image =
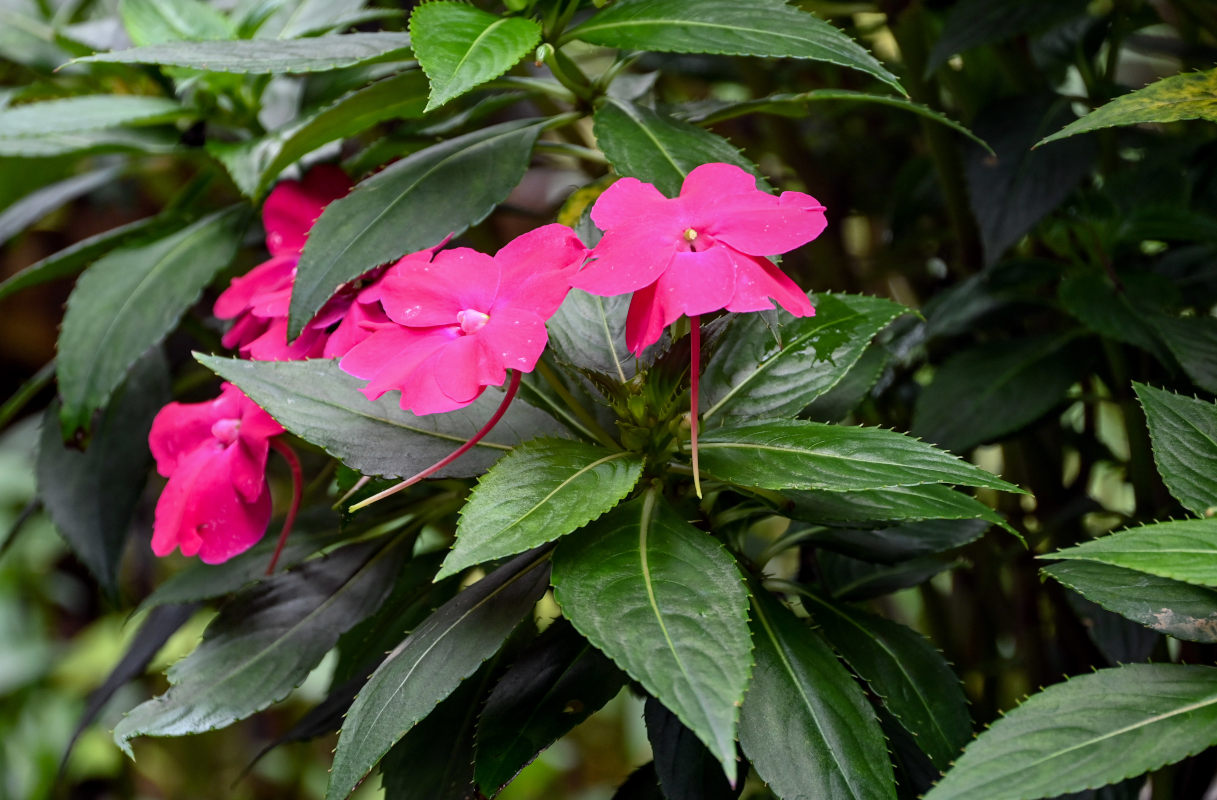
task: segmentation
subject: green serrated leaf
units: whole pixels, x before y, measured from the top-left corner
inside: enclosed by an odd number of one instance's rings
[[[558,310],[547,322],[551,348],[561,360],[576,367],[601,373],[624,383],[635,374],[637,361],[630,354],[625,341],[625,319],[630,300],[629,294],[606,297],[595,296],[578,289],[573,289]]]
[[[226,606],[209,626],[198,649],[167,672],[171,687],[166,693],[135,708],[114,729],[115,742],[131,756],[130,739],[141,735],[178,736],[224,727],[286,697],[333,646],[343,632],[379,606],[390,585],[388,580],[407,553],[382,540],[351,545],[324,559],[311,560],[298,569],[272,577],[244,593]]]
[[[1122,283],[1117,287],[1106,277],[1098,273],[1088,272],[1067,276],[1060,284],[1058,295],[1065,310],[1096,332],[1106,337],[1142,348],[1167,364],[1170,356],[1155,330],[1156,326],[1151,320],[1160,315],[1153,313],[1176,288],[1169,280],[1151,273],[1131,273],[1119,276]]]
[[[764,113],[792,117],[804,117],[809,115],[808,105],[816,102],[827,101],[838,101],[872,103],[904,110],[946,126],[968,138],[991,153],[989,145],[965,126],[931,108],[903,97],[840,89],[819,89],[798,93],[779,93],[752,100],[712,105],[683,117],[692,122],[707,125],[753,113]]]
[[[1217,404],[1183,396],[1134,382],[1133,387],[1145,412],[1157,468],[1170,492],[1186,508],[1201,517],[1217,514]]]
[[[105,128],[72,133],[50,133],[39,135],[31,134],[0,139],[0,157],[43,158],[71,154],[96,153],[118,153],[167,154],[177,152],[180,147],[180,135],[169,130],[153,130],[129,128]]]
[[[1217,69],[1207,71],[1176,75],[1158,80],[1143,88],[1117,98],[1064,127],[1055,133],[1040,140],[1037,146],[1078,134],[1109,127],[1149,123],[1161,123],[1197,119],[1217,121]]]
[[[558,620],[553,623],[529,650],[503,674],[487,699],[478,721],[476,770],[477,784],[486,796],[493,796],[539,753],[614,697],[625,684],[625,675],[607,658],[576,633],[566,621]]]
[[[783,311],[777,312],[781,323],[781,344],[766,334],[764,320],[757,314],[741,315],[734,321],[702,374],[702,420],[706,423],[718,419],[792,416],[837,384],[863,354],[874,335],[907,309],[898,304],[881,298],[852,295],[824,295],[814,299],[817,313],[812,317],[796,318]]]
[[[1030,800],[1097,787],[1159,768],[1217,743],[1217,668],[1169,664],[1131,664],[1076,677],[1038,692],[1001,718],[967,747],[953,769],[925,796],[925,800]]]
[[[1092,602],[1142,625],[1179,639],[1208,643],[1217,643],[1217,590],[1198,586],[1137,571],[1096,562],[1067,561],[1044,567],[1041,571]]]
[[[62,406],[60,418],[65,440],[87,426],[94,411],[104,406],[130,367],[147,350],[162,341],[219,271],[229,264],[238,246],[246,215],[239,209],[215,213],[170,235],[147,244],[119,248],[104,256],[82,274],[69,298],[58,342],[58,380]]]
[[[533,607],[548,585],[547,556],[531,553],[518,557],[457,595],[416,628],[377,668],[349,710],[338,741],[326,794],[327,800],[344,799],[387,752],[502,645],[504,640]]]
[[[955,355],[938,368],[930,385],[923,389],[917,401],[912,428],[914,434],[956,452],[964,452],[978,444],[1000,438],[1037,419],[1062,402],[1068,389],[1083,373],[1086,364],[1068,349],[1075,336],[1067,334],[1023,337],[1012,341],[984,344]]]
[[[755,0],[751,3],[741,4],[732,0],[700,0],[693,4],[680,0],[620,0],[563,35],[563,41],[574,39],[627,50],[798,58],[830,63],[864,72],[904,93],[899,81],[864,49],[841,31],[811,14],[786,5],[782,0]]]
[[[1217,317],[1174,317],[1156,314],[1151,320],[1152,325],[1187,374],[1196,385],[1213,394],[1217,394]]]
[[[820,395],[805,408],[800,416],[819,422],[839,422],[856,409],[872,391],[892,359],[892,354],[881,344],[875,343],[864,350],[863,354],[832,388]]]
[[[238,143],[208,143],[208,150],[220,158],[239,187],[250,197],[260,198],[282,171],[309,153],[330,142],[350,137],[386,120],[416,118],[422,116],[427,90],[425,77],[418,70],[411,70],[381,80],[347,94],[313,114],[281,131],[277,131],[261,139]]]
[[[884,429],[839,426],[800,420],[763,420],[708,431],[700,443],[701,470],[716,478],[739,485],[771,489],[813,489],[841,491],[939,483],[986,487],[1004,491],[1024,491],[953,455],[904,434]]]
[[[418,6],[411,15],[409,28],[416,56],[431,82],[431,94],[426,110],[431,111],[487,81],[497,78],[513,66],[537,44],[542,32],[540,23],[526,17],[506,17],[484,11],[466,3],[441,1]]]
[[[878,721],[857,684],[821,638],[766,592],[753,592],[752,601],[756,664],[753,679],[742,707],[739,744],[759,774],[780,797],[810,797],[858,800],[893,800],[896,796],[892,769]]]
[[[440,579],[470,566],[517,553],[545,544],[580,528],[616,505],[632,490],[642,473],[643,459],[636,453],[614,452],[598,446],[574,441],[545,439],[525,443],[496,463],[481,479],[462,510],[454,545],[436,577]]]
[[[792,502],[792,507],[781,509],[792,518],[810,522],[836,524],[844,522],[879,522],[893,520],[948,520],[977,518],[1014,532],[1003,517],[991,508],[971,496],[942,485],[926,484],[854,491],[785,491],[782,496]]]
[[[121,173],[121,167],[105,167],[58,181],[32,191],[9,205],[0,212],[0,244],[4,243],[43,217],[75,199],[113,182]]]
[[[647,736],[651,746],[655,771],[666,800],[736,800],[743,788],[743,781],[733,786],[726,780],[713,755],[677,717],[653,697],[648,696],[645,701],[644,714]]]
[[[496,391],[487,392],[470,406],[448,413],[418,416],[400,409],[397,395],[391,394],[370,402],[358,390],[365,382],[341,371],[335,361],[257,362],[197,355],[199,361],[225,379],[232,382],[294,434],[318,446],[364,474],[405,478],[435,463],[465,442],[484,425],[502,400]],[[469,452],[435,475],[440,476],[465,476],[479,474],[519,442],[562,430],[550,417],[517,399],[492,431]]]
[[[917,743],[940,770],[945,770],[972,737],[972,725],[961,683],[940,652],[925,638],[910,628],[852,607],[830,602],[814,595],[805,595],[803,602],[824,635],[856,673],[860,675],[904,728],[916,738]]]
[[[117,574],[128,536],[132,515],[142,492],[152,460],[146,442],[153,418],[170,397],[167,363],[161,351],[155,350],[133,367],[97,426],[87,451],[65,447],[58,426],[58,403],[52,403],[44,417],[36,467],[39,495],[56,527],[112,600],[117,598]]]
[[[921,585],[939,573],[960,567],[964,562],[959,559],[949,561],[933,556],[920,557],[889,564],[854,558],[831,552],[819,552],[819,565],[823,580],[833,598],[848,601],[862,601],[880,597],[905,589]]]
[[[1095,561],[1202,586],[1217,586],[1217,519],[1162,522],[1124,530],[1043,556],[1044,558]]]
[[[298,40],[250,40],[168,43],[108,52],[76,59],[70,63],[116,63],[153,64],[191,68],[213,72],[257,74],[280,74],[322,72],[377,60],[401,60],[409,57],[410,40],[405,33],[355,33]]]
[[[0,110],[0,139],[87,131],[132,124],[152,124],[170,121],[190,114],[189,110],[174,100],[162,97],[127,95],[87,95],[27,104]]]
[[[289,335],[295,337],[309,318],[328,300],[337,287],[376,266],[412,252],[432,246],[480,221],[513,190],[525,172],[533,146],[548,121],[515,120],[483,128],[416,152],[357,185],[349,195],[331,203],[313,227],[298,266],[292,296]]]
[[[236,32],[227,17],[213,6],[201,0],[120,0],[119,12],[123,25],[134,45],[140,46],[183,41],[224,40],[236,38]]]
[[[684,179],[691,170],[704,163],[717,162],[734,164],[759,178],[759,169],[739,153],[738,149],[717,134],[622,99],[606,96],[605,101],[595,113],[593,131],[598,144],[618,175],[636,178],[654,184],[664,195],[677,196]]]
[[[979,539],[990,527],[990,523],[980,519],[936,519],[907,523],[890,527],[871,529],[829,528],[807,536],[806,540],[816,545],[856,558],[879,563],[892,564],[952,550]]]
[[[735,738],[739,707],[749,679],[751,643],[747,627],[747,598],[736,563],[712,536],[693,527],[651,491],[643,497],[612,510],[579,536],[562,539],[555,553],[553,578],[556,599],[575,628],[681,719],[714,754],[733,783],[736,775]]]

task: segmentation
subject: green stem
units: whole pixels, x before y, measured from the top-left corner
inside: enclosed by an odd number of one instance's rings
[[[590,104],[594,98],[595,92],[588,78],[569,57],[565,56],[558,48],[551,45],[545,52],[545,63],[549,68],[555,79],[580,100]]]
[[[572,143],[541,140],[537,142],[535,150],[544,150],[572,156],[579,159],[601,165],[609,165],[609,161],[600,151]]]
[[[16,393],[0,406],[0,429],[4,428],[24,407],[54,379],[56,370],[55,362],[53,358],[28,380],[20,386]]]

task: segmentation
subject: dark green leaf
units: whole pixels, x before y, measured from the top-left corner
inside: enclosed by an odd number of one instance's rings
[[[1001,438],[1036,420],[1062,402],[1069,387],[1084,374],[1085,365],[1070,346],[1074,336],[1046,335],[980,345],[951,357],[936,371],[932,383],[922,391],[917,401],[912,428],[914,434],[956,452],[964,452],[979,444]]]
[[[1156,307],[1175,287],[1167,280],[1151,273],[1130,273],[1119,276],[1122,284],[1118,287],[1101,274],[1090,272],[1068,276],[1060,284],[1059,297],[1066,310],[1092,330],[1106,337],[1142,348],[1164,362],[1169,363],[1169,354],[1155,331],[1155,325],[1151,321]]]
[[[714,477],[739,485],[773,489],[815,489],[841,491],[938,483],[978,486],[1020,493],[1020,489],[961,459],[907,435],[885,429],[838,426],[799,420],[766,420],[716,429],[707,433],[700,444],[701,469]]]
[[[547,322],[551,348],[561,360],[576,367],[601,373],[624,383],[633,376],[636,368],[636,361],[630,354],[625,342],[625,318],[630,299],[629,294],[606,297],[595,296],[578,289],[573,289],[553,317]]]
[[[250,197],[260,197],[281,172],[304,156],[329,142],[350,137],[384,120],[414,118],[422,115],[426,94],[426,80],[421,72],[412,70],[382,80],[347,94],[301,121],[262,139],[238,143],[219,143],[223,147],[208,142],[208,149],[223,161],[238,186]]]
[[[738,315],[703,372],[702,420],[791,416],[802,410],[808,403],[833,388],[859,360],[873,337],[906,308],[881,298],[852,295],[825,295],[815,298],[816,316],[796,318],[779,311],[781,342],[777,344],[767,332],[761,314]]]
[[[658,776],[653,762],[648,762],[631,773],[614,794],[612,800],[668,800],[660,788]]]
[[[1090,139],[1078,139],[1053,148],[1031,151],[1031,147],[1038,138],[1070,116],[1067,101],[1051,94],[1018,99],[1003,98],[977,116],[972,125],[974,132],[991,145],[994,156],[977,147],[969,147],[964,160],[969,199],[980,230],[987,266],[997,262],[1006,250],[1032,229],[1039,220],[1058,207],[1089,172],[1098,150]]]
[[[246,40],[211,42],[168,43],[97,54],[75,60],[71,63],[94,62],[149,64],[185,67],[213,72],[263,74],[322,72],[377,60],[408,59],[410,43],[407,34],[378,32],[319,37],[299,40]]]
[[[478,723],[476,768],[477,782],[483,793],[492,796],[543,750],[614,697],[625,684],[625,675],[573,630],[567,622],[560,620],[553,623],[529,650],[502,676],[487,699]]]
[[[892,800],[896,797],[891,766],[880,727],[860,688],[821,638],[766,592],[754,593],[752,606],[756,664],[751,685],[744,702],[740,722],[740,745],[758,773],[781,798],[808,797],[859,800]]]
[[[815,595],[806,595],[804,604],[829,642],[865,681],[906,730],[915,736],[918,744],[940,770],[945,770],[972,737],[972,728],[966,700],[959,680],[939,651],[920,634],[904,626],[849,606],[829,602]]]
[[[106,128],[72,133],[51,133],[0,138],[0,157],[39,158],[71,154],[96,153],[123,153],[164,154],[176,152],[179,148],[180,137],[175,131],[126,128]]]
[[[1094,603],[1159,632],[1181,639],[1206,643],[1217,643],[1217,590],[1211,589],[1097,562],[1068,561],[1047,566],[1042,571]]]
[[[789,517],[810,522],[837,524],[844,522],[903,520],[950,520],[979,518],[987,523],[982,530],[993,524],[1012,530],[1001,515],[971,496],[938,484],[926,484],[855,491],[787,491],[782,493],[794,506],[782,509]]]
[[[891,354],[885,346],[874,344],[864,350],[863,354],[832,388],[815,398],[803,411],[801,416],[815,421],[828,422],[838,422],[855,410],[873,390],[891,360]]]
[[[1030,32],[1047,28],[1071,18],[1085,15],[1087,4],[1085,0],[1022,0],[1013,4],[1002,0],[963,0],[951,7],[941,34],[935,43],[927,65],[927,74],[946,63],[952,56],[982,45],[1003,41]]]
[[[434,246],[449,235],[458,234],[485,217],[515,187],[524,173],[535,141],[547,122],[532,120],[515,120],[483,128],[416,152],[359,184],[349,195],[331,203],[313,227],[299,265],[292,295],[290,335],[294,336],[340,285],[404,254]]]
[[[881,563],[895,563],[955,549],[978,539],[990,526],[988,522],[977,519],[949,520],[930,520],[871,530],[842,529],[838,528],[824,530],[808,537],[808,541],[855,558]]]
[[[864,72],[903,92],[899,81],[859,45],[839,30],[809,13],[786,5],[784,0],[759,0],[743,5],[732,0],[700,0],[693,4],[680,0],[620,0],[567,33],[564,37],[627,50],[798,58],[830,63]]]
[[[1157,468],[1172,495],[1186,508],[1198,516],[1212,516],[1217,508],[1217,404],[1179,395],[1134,382],[1133,387],[1145,412]]]
[[[693,169],[703,163],[720,162],[733,164],[755,175],[759,174],[757,167],[742,156],[736,148],[717,134],[628,101],[608,96],[594,115],[594,134],[598,144],[618,175],[632,177],[654,184],[660,191],[669,196],[678,195],[685,176]]]
[[[295,435],[319,446],[363,474],[390,477],[408,477],[447,456],[481,428],[501,402],[501,394],[489,391],[468,407],[448,413],[418,416],[400,409],[396,393],[369,402],[358,390],[366,382],[340,371],[336,362],[321,360],[286,362],[258,362],[199,355],[197,360],[237,386]],[[562,429],[551,418],[517,399],[492,431],[476,447],[436,476],[464,476],[480,474],[513,446],[544,433],[553,435]]]
[[[157,226],[160,221],[158,217],[147,217],[81,240],[23,269],[0,283],[0,300],[27,288],[75,274],[89,263],[115,247]]]
[[[1152,318],[1152,325],[1187,374],[1196,385],[1213,394],[1217,394],[1217,319],[1210,317],[1172,317],[1164,315],[1157,315]]]
[[[834,598],[852,601],[868,600],[920,585],[941,572],[959,567],[963,561],[948,561],[932,556],[920,557],[889,564],[877,564],[869,560],[857,559],[830,552],[820,552],[818,563],[823,580]]]
[[[492,663],[488,663],[458,687],[425,718],[407,732],[383,758],[380,769],[385,797],[395,800],[468,800],[476,796],[474,781],[474,737],[480,709],[492,672]]]
[[[388,589],[389,580],[407,554],[392,542],[380,540],[349,546],[328,557],[308,562],[299,568],[270,578],[233,599],[209,626],[199,647],[187,658],[171,667],[167,674],[172,687],[166,693],[135,708],[115,727],[114,739],[128,755],[132,755],[129,740],[139,735],[177,736],[221,728],[261,710],[287,696],[332,647],[343,632],[379,606]]]
[[[1169,664],[1132,664],[1078,676],[1037,693],[1001,718],[969,745],[952,770],[926,795],[925,800],[1033,800],[1111,783],[1175,762],[1217,743],[1217,668]]]
[[[647,697],[644,712],[647,734],[654,756],[653,764],[665,797],[669,800],[733,800],[743,790],[743,781],[733,788],[726,780],[714,757],[689,729],[682,724],[678,718],[653,697]]]
[[[264,578],[267,565],[277,545],[275,537],[266,537],[250,549],[220,564],[206,564],[194,560],[167,579],[142,601],[138,611],[169,603],[185,603],[215,598],[230,594]],[[328,509],[310,510],[302,512],[279,558],[279,566],[284,567],[297,563],[325,548],[338,543],[347,537],[338,527],[338,515]]]
[[[436,579],[459,572],[469,566],[532,549],[578,529],[618,504],[632,490],[642,473],[643,460],[637,453],[613,452],[598,446],[572,441],[545,439],[529,442],[517,448],[494,465],[480,480],[461,513],[454,545]]]
[[[1065,549],[1048,554],[1047,558],[1093,561],[1144,572],[1201,586],[1217,586],[1217,519],[1162,522],[1124,530]]]
[[[401,16],[400,10],[378,8],[364,9],[364,2],[335,3],[330,0],[300,0],[279,7],[257,27],[256,38],[270,38],[289,39],[302,37],[320,32],[337,31],[350,26],[379,19]]]
[[[903,97],[840,89],[817,89],[805,92],[774,94],[758,99],[712,105],[704,110],[699,110],[685,117],[689,121],[705,125],[753,113],[764,113],[792,117],[804,117],[810,115],[809,104],[821,101],[837,101],[874,103],[908,111],[940,124],[947,126],[988,150],[988,145],[968,128],[933,109]]]
[[[174,633],[183,626],[198,609],[195,604],[166,606],[152,610],[143,621],[119,662],[111,671],[102,685],[89,694],[86,706],[66,748],[60,766],[62,772],[77,740],[119,690],[143,674],[152,660]]]
[[[0,214],[0,244],[4,243],[30,225],[66,204],[103,186],[113,183],[121,171],[121,167],[106,167],[65,179],[37,189],[6,207]]]
[[[223,40],[235,38],[235,32],[231,23],[219,10],[202,0],[121,0],[118,10],[123,24],[133,44],[140,46],[182,41]]]
[[[693,527],[651,491],[642,498],[618,507],[577,536],[561,540],[554,557],[555,596],[573,626],[681,719],[714,754],[733,783],[736,775],[735,738],[739,704],[749,681],[751,644],[747,628],[747,597],[735,562],[712,536]]]
[[[148,124],[169,121],[189,113],[177,102],[169,98],[131,95],[87,95],[27,104],[0,111],[0,138],[79,132],[139,123]]]
[[[52,403],[44,417],[38,453],[37,470],[39,496],[57,528],[111,599],[117,599],[117,570],[125,548],[132,516],[141,494],[152,459],[146,443],[154,416],[170,398],[168,367],[160,350],[154,350],[134,367],[101,418],[86,452],[64,446],[58,424],[58,403]]]
[[[497,650],[523,617],[529,613],[547,586],[548,570],[545,557],[531,553],[520,556],[466,589],[435,612],[383,661],[351,707],[339,738],[326,796],[330,800],[346,797],[381,758],[440,702]]]
[[[514,65],[538,43],[542,32],[540,23],[528,18],[499,16],[462,2],[430,2],[416,8],[410,17],[410,33],[418,61],[431,83],[431,95],[426,110],[430,111],[463,94],[476,86],[500,76]]]
[[[1117,98],[1039,141],[1037,146],[1078,134],[1108,127],[1149,123],[1161,123],[1198,119],[1217,121],[1217,108],[1213,99],[1217,94],[1217,69],[1204,72],[1194,72],[1162,78],[1143,88]]]
[[[94,410],[103,407],[134,361],[168,334],[218,272],[230,263],[237,246],[245,214],[228,211],[215,213],[183,229],[147,244],[119,248],[104,256],[82,274],[68,300],[58,343],[58,376],[60,396],[63,402],[60,418],[65,439],[88,427]]]

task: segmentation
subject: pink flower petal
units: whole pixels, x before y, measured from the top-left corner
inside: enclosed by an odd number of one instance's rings
[[[501,383],[504,378],[504,370],[499,364],[491,361],[479,343],[480,334],[458,337],[436,352],[425,362],[420,365],[419,372],[433,376],[440,390],[450,399],[463,405],[470,403],[478,396],[486,385]],[[407,401],[409,387],[403,391],[403,403]],[[412,400],[411,406],[418,414],[417,405]]]
[[[738,312],[765,310],[772,308],[771,298],[793,315],[801,317],[814,315],[814,309],[806,294],[799,286],[768,259],[736,253],[734,259],[737,270],[737,276],[734,296],[726,307],[727,311]]]
[[[149,447],[157,463],[157,472],[164,477],[170,477],[179,467],[181,462],[200,447],[215,440],[210,431],[217,418],[211,403],[188,403],[171,402],[159,411],[153,421],[149,435]]]
[[[573,277],[570,284],[592,294],[610,296],[632,292],[654,283],[667,268],[681,244],[681,231],[650,226],[607,231],[592,253],[594,260]]]
[[[350,180],[340,168],[332,165],[318,165],[309,170],[302,181],[283,181],[272,190],[263,207],[263,219],[267,237],[267,247],[273,255],[297,254],[303,250],[308,232],[330,202],[347,194],[352,186]]]
[[[676,253],[672,263],[655,284],[656,299],[662,310],[662,324],[665,328],[682,315],[700,315],[721,309],[730,302],[735,291],[736,271],[734,263],[721,247],[715,247],[703,252]]]
[[[362,391],[370,399],[376,399],[388,391],[402,389],[415,378],[413,374],[420,363],[459,334],[457,329],[413,329],[400,326],[379,328],[348,352],[340,361],[340,368],[350,374],[371,381]]]
[[[672,201],[661,193],[651,184],[627,177],[617,180],[597,198],[590,215],[594,223],[601,229],[605,231],[670,217],[672,213]]]
[[[588,255],[588,251],[569,227],[555,223],[540,227],[519,236],[498,251],[494,258],[500,269],[500,284],[495,306],[499,308],[521,297],[536,314],[544,318],[551,316],[561,304],[569,290],[572,276]]]
[[[755,256],[777,255],[791,251],[815,239],[826,228],[825,208],[809,195],[796,192],[786,192],[779,198],[762,195],[775,202],[768,208],[757,206],[748,207],[741,203],[734,208],[723,208],[721,217],[708,226],[712,236],[740,251]]]
[[[291,286],[292,280],[292,272],[299,258],[294,254],[289,256],[273,258],[258,265],[242,276],[234,278],[227,289],[218,296],[213,309],[214,315],[221,319],[231,319],[254,305],[256,297]]]
[[[662,335],[664,327],[662,306],[658,303],[654,283],[635,292],[627,313],[626,328],[626,345],[635,356],[640,356],[645,349],[659,340]]]
[[[440,252],[431,262],[412,261],[407,263],[403,260],[389,269],[380,283],[379,298],[389,318],[400,324],[415,327],[455,324],[457,313],[468,308],[485,312],[491,308],[499,287],[499,268],[491,257],[468,248],[457,248]]]
[[[371,335],[374,324],[383,324],[389,322],[379,302],[365,303],[358,301],[352,304],[336,327],[328,337],[322,354],[324,358],[335,358],[343,356],[355,346]]]
[[[679,197],[686,202],[689,208],[701,208],[708,204],[715,204],[731,198],[747,197],[752,194],[766,194],[757,189],[755,177],[736,165],[717,162],[700,165],[689,172],[682,184]]]
[[[543,352],[548,340],[547,330],[543,319],[534,312],[525,308],[496,309],[485,326],[475,337],[487,354],[488,360],[500,368],[485,383],[489,385],[500,385],[504,379],[503,369],[513,369],[524,372],[532,371]]]

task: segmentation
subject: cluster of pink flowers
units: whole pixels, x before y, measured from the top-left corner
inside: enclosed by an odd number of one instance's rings
[[[234,281],[215,303],[216,316],[235,320],[222,342],[252,360],[339,358],[342,370],[369,381],[363,391],[371,399],[399,390],[401,407],[417,414],[448,412],[470,404],[489,386],[501,386],[510,374],[513,381],[493,425],[514,394],[520,374],[533,370],[548,341],[545,324],[573,287],[604,296],[633,293],[627,319],[627,346],[637,355],[660,339],[664,329],[683,315],[693,320],[695,359],[699,316],[719,310],[740,312],[774,308],[772,300],[796,317],[815,313],[805,293],[769,259],[813,240],[825,227],[824,208],[807,194],[786,191],[777,197],[757,189],[754,177],[730,164],[704,164],[689,173],[677,198],[666,198],[653,186],[629,177],[615,182],[596,202],[590,215],[605,235],[590,252],[568,227],[552,223],[523,234],[491,256],[466,248],[416,252],[339,290],[292,343],[285,338],[294,274],[308,231],[328,203],[350,191],[350,180],[335,167],[314,167],[301,182],[281,182],[265,202],[264,217],[270,259]],[[270,439],[284,430],[235,388],[226,384],[217,400],[196,405],[170,404],[158,416],[149,440],[162,475],[170,479],[157,508],[154,551],[161,556],[178,547],[209,562],[222,561],[249,547],[265,533],[271,507],[263,473]],[[696,367],[693,384],[693,425],[696,432]]]

